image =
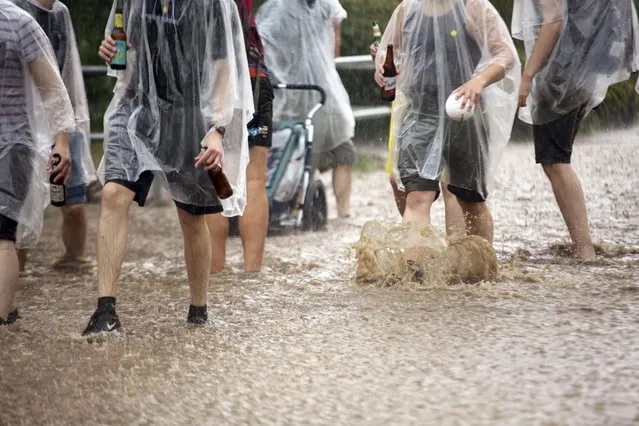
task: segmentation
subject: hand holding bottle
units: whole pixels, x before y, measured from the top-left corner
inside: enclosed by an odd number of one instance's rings
[[[211,130],[206,136],[202,144],[203,151],[195,159],[195,167],[203,167],[207,171],[217,167],[222,167],[222,134],[216,130]]]
[[[53,183],[66,183],[70,177],[71,171],[71,159],[70,150],[68,142],[68,135],[65,133],[64,135],[60,135],[56,138],[56,142],[52,149],[49,159],[47,169],[52,177]],[[57,155],[56,162],[54,159]]]
[[[105,40],[103,40],[99,48],[98,53],[99,57],[105,61],[108,66],[111,62],[116,53],[116,47],[114,39],[110,36]],[[132,45],[129,43],[127,43],[127,49],[132,49]]]

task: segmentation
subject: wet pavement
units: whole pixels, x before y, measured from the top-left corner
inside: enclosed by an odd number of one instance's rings
[[[594,264],[576,264],[568,255],[568,235],[547,181],[534,161],[532,144],[511,144],[501,164],[498,188],[490,201],[495,221],[495,249],[501,264],[501,279],[489,283],[416,287],[386,287],[356,284],[353,244],[358,240],[362,226],[367,220],[399,221],[386,175],[380,170],[355,175],[352,219],[331,220],[327,231],[272,238],[267,243],[265,267],[261,274],[242,274],[240,240],[232,239],[229,246],[230,269],[212,278],[209,302],[210,323],[202,328],[187,327],[188,292],[181,235],[173,207],[132,208],[128,255],[122,272],[118,309],[124,333],[91,344],[79,336],[95,306],[97,291],[95,269],[71,272],[51,271],[48,266],[58,252],[57,212],[50,210],[41,244],[31,253],[27,272],[21,280],[18,303],[23,317],[17,324],[0,329],[0,424],[521,424],[620,425],[639,424],[639,129],[582,137],[573,160],[583,182],[599,256]],[[98,206],[90,206],[90,253],[93,257]],[[443,203],[439,200],[434,207],[434,225],[443,229]],[[382,150],[369,148],[367,153],[383,157]],[[331,215],[335,216],[333,199],[329,198]]]

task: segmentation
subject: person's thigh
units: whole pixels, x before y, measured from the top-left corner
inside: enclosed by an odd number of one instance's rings
[[[269,149],[265,147],[261,146],[254,146],[250,148],[249,153],[250,162],[247,168],[247,181],[266,181],[267,163]]]

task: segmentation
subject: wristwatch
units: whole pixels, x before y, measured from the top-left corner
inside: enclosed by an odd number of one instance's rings
[[[225,135],[225,131],[226,131],[225,127],[221,126],[213,125],[210,128],[210,130],[215,130],[221,134],[223,136]]]

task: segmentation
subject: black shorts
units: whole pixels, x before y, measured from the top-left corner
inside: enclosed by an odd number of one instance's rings
[[[573,144],[581,123],[585,115],[586,105],[582,106],[559,118],[551,122],[539,125],[533,125],[533,129],[536,163],[541,164],[570,164]]]
[[[440,191],[440,182],[436,180],[420,178],[419,175],[415,174],[410,176],[402,178],[402,184],[404,185],[406,193],[421,191],[427,191],[436,192],[435,200],[439,199]],[[459,199],[466,202],[477,203],[486,201],[486,198],[476,191],[466,189],[449,184],[448,187],[449,191]]]
[[[260,82],[259,93],[257,110],[253,118],[248,125],[249,138],[248,139],[249,147],[258,146],[269,148],[272,146],[272,139],[273,131],[272,127],[273,121],[273,100],[274,96],[272,86],[268,78],[261,77]],[[256,78],[251,78],[253,90],[255,90]]]
[[[5,216],[0,215],[0,241],[11,241],[15,243],[16,241],[17,227],[18,223],[15,221]]]
[[[137,202],[140,207],[144,206],[154,179],[153,173],[149,171],[145,171],[140,176],[138,180],[134,182],[121,179],[115,179],[107,180],[107,183],[112,182],[124,187],[131,191],[135,194],[133,201]],[[175,205],[179,208],[193,215],[204,215],[221,213],[223,209],[222,205],[212,206],[198,206],[179,202],[174,200]]]
[[[31,146],[23,143],[18,143],[8,149],[7,154],[0,157],[0,207],[2,211],[15,217],[20,215],[29,193],[33,171],[33,165],[32,160],[35,154]],[[0,240],[12,241],[15,242],[17,233],[17,221],[6,216],[0,214]],[[26,136],[17,138],[28,140]]]

